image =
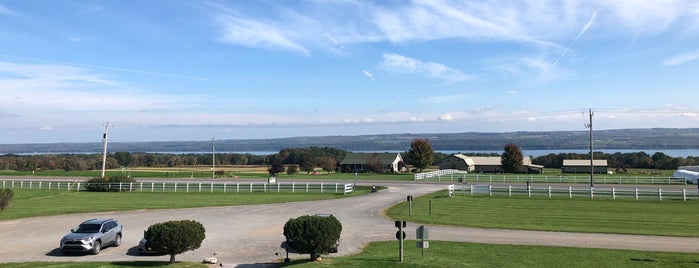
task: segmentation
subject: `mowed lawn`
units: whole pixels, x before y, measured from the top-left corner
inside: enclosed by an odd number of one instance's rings
[[[147,209],[164,209],[244,205],[278,203],[300,201],[322,200],[348,197],[365,194],[371,191],[371,186],[357,186],[353,194],[347,195],[340,193],[299,193],[255,192],[251,193],[243,192],[239,193],[207,192],[93,192],[82,191],[80,192],[55,190],[45,190],[13,189],[14,195],[8,210],[0,213],[0,220],[23,218],[29,217],[91,212],[120,211]]]
[[[475,196],[456,194],[448,198],[446,190],[413,198],[412,215],[410,215],[408,202],[403,202],[388,209],[386,213],[389,217],[418,223],[474,227],[552,231],[609,233],[655,235],[699,237],[699,201],[695,200],[684,202],[680,200],[640,200],[626,199],[622,200],[578,198],[570,199],[562,197],[555,197],[551,199],[544,197],[529,198],[525,196],[508,197],[500,196]],[[432,203],[431,216],[428,208],[430,199]]]
[[[465,243],[441,241],[430,241],[430,247],[425,249],[424,258],[419,250],[415,245],[416,240],[404,241],[404,262],[399,262],[399,247],[397,241],[372,242],[360,254],[341,258],[326,258],[318,262],[310,262],[306,260],[294,260],[283,267],[453,267],[608,267],[612,268],[661,267],[699,267],[699,255],[690,253],[677,253],[580,248],[541,246],[497,245],[493,244]]]

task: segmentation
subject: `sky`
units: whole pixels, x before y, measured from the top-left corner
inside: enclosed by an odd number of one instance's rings
[[[110,142],[151,141],[194,141],[232,139],[261,139],[304,136],[486,132],[588,130],[592,110],[592,129],[657,128],[698,128],[699,122],[699,1],[665,0],[474,1],[422,0],[409,1],[299,0],[284,1],[86,0],[0,0],[0,144],[76,142],[100,142],[107,129]]]

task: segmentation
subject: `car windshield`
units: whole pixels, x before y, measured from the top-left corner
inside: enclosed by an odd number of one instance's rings
[[[99,224],[82,224],[75,228],[74,231],[76,233],[95,233],[99,232],[101,225]]]

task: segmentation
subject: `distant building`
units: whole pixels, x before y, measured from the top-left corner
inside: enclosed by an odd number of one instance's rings
[[[380,172],[403,172],[406,170],[404,161],[400,153],[350,153],[352,152],[346,154],[346,155],[340,163],[340,168],[341,172],[362,172],[371,170],[371,165],[380,165]]]
[[[568,159],[563,160],[562,173],[590,173],[591,164],[590,160],[577,160]],[[608,164],[607,160],[593,160],[594,169],[594,173],[607,173],[608,169]]]
[[[477,156],[468,156],[461,154],[454,154],[442,160],[439,165],[440,169],[452,169],[463,170],[468,172],[489,173],[502,173],[503,171],[501,163],[502,158],[498,156],[485,157]],[[543,166],[532,164],[530,157],[523,157],[523,169],[519,172],[526,173],[543,173]]]

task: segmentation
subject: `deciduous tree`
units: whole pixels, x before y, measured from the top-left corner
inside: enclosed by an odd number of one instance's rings
[[[434,152],[431,144],[428,139],[421,139],[419,138],[414,140],[411,144],[411,148],[408,152],[408,159],[410,159],[410,164],[413,165],[420,173],[425,168],[430,165],[434,162]]]
[[[501,157],[501,165],[505,173],[516,173],[521,171],[523,166],[523,157],[522,153],[520,149],[517,145],[511,143],[504,146],[504,151]]]

